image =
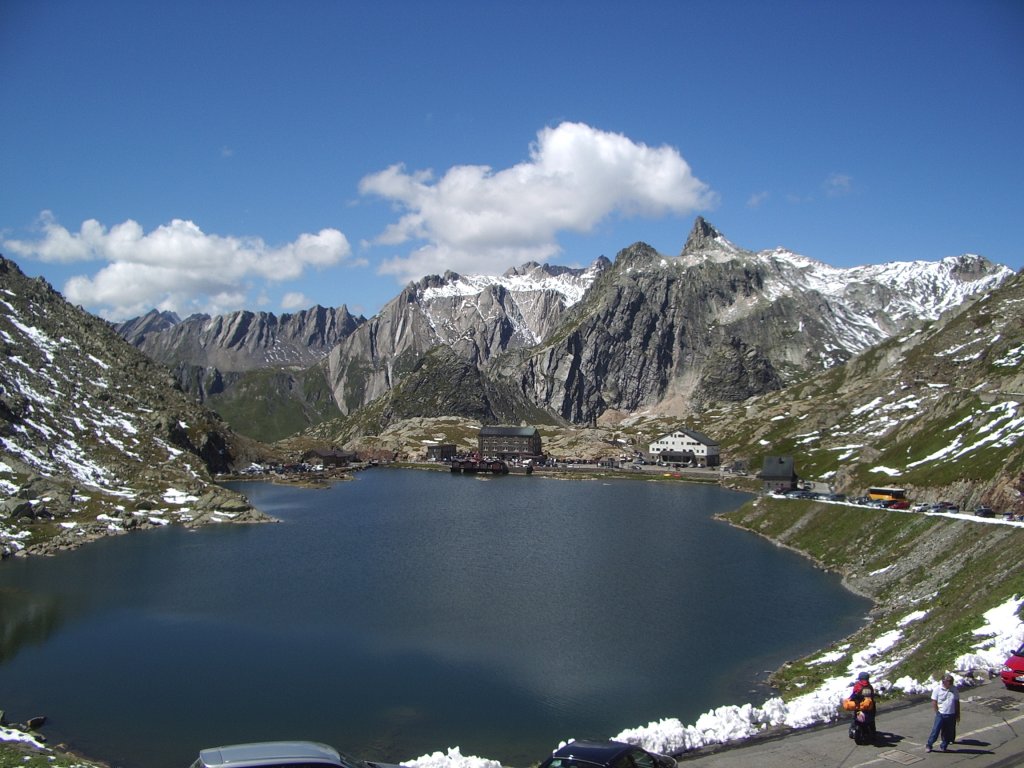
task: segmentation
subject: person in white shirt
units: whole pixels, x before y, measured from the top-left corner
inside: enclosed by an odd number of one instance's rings
[[[941,736],[940,748],[943,752],[947,751],[948,745],[955,740],[956,726],[960,719],[960,704],[958,692],[954,685],[953,677],[947,673],[933,691],[931,699],[935,716],[933,727],[926,743],[926,750],[931,753],[935,740]]]

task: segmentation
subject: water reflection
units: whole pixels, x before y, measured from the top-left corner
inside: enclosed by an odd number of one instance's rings
[[[22,646],[41,644],[59,628],[64,619],[59,599],[32,593],[18,589],[0,587],[0,664],[6,663],[14,658]]]

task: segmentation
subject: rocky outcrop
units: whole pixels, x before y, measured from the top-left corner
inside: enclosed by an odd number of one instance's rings
[[[249,461],[265,451],[232,432],[218,417],[180,390],[169,373],[123,340],[107,323],[69,304],[44,281],[28,279],[15,264],[0,257],[0,332],[5,354],[0,376],[0,554],[67,548],[99,535],[145,526],[195,520],[191,505],[177,501],[212,495],[214,507],[226,515],[243,515],[240,497],[213,485],[212,475]],[[143,500],[160,499],[146,508]]]

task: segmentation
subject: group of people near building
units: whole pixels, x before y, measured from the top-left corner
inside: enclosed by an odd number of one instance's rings
[[[960,707],[959,694],[952,675],[946,673],[934,688],[931,695],[932,707],[935,715],[931,731],[924,746],[928,752],[932,751],[937,740],[940,751],[947,752],[949,745],[956,740],[956,729],[960,719]],[[875,696],[869,673],[861,672],[853,685],[850,696],[844,704],[844,708],[855,712],[855,722],[850,734],[854,739],[863,734],[867,742],[874,741],[876,733],[875,715],[876,711]]]

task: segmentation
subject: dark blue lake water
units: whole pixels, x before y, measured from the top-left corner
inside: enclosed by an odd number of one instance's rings
[[[324,741],[361,758],[397,761],[458,745],[464,752],[525,766],[540,760],[565,738],[603,737],[671,715],[690,723],[713,706],[764,700],[759,684],[770,669],[855,631],[869,605],[797,555],[710,518],[749,497],[712,486],[632,481],[571,481],[515,476],[483,479],[439,473],[380,469],[322,491],[252,483],[237,486],[281,524],[161,530],[100,541],[59,557],[9,561],[0,565],[0,704],[14,721],[46,713],[48,737],[119,765],[149,768],[186,767],[201,747],[250,740],[300,738]]]

